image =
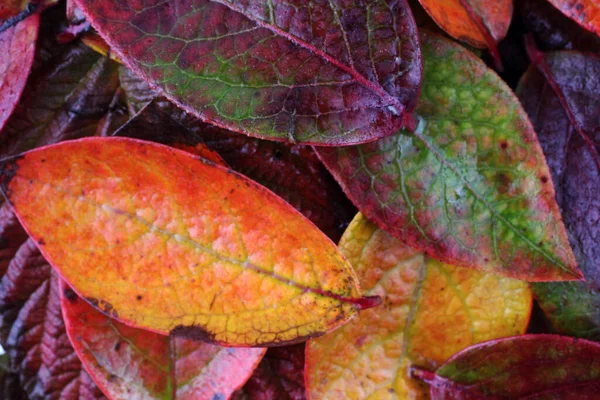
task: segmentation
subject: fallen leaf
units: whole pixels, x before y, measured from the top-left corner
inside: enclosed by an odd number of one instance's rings
[[[265,356],[243,388],[232,395],[232,400],[305,400],[306,396],[304,382],[304,359],[305,343],[295,345],[271,348],[267,352]]]
[[[547,0],[553,5],[567,16],[572,19],[585,28],[599,35],[600,35],[600,4],[595,0]]]
[[[38,14],[34,14],[10,28],[0,33],[0,131],[16,106],[24,88],[32,65],[35,52],[35,45],[39,27],[40,19]]]
[[[79,295],[105,313],[128,324],[160,333],[234,346],[281,345],[320,335],[343,324],[361,309],[378,305],[380,298],[362,298],[353,270],[331,241],[298,212],[265,188],[232,171],[198,159],[188,153],[152,143],[123,138],[85,138],[33,150],[4,164],[2,168],[2,185],[4,193],[28,232],[35,239],[44,255]]]
[[[555,198],[553,185],[541,148],[525,112],[512,92],[482,61],[460,46],[439,36],[423,33],[421,39],[424,61],[424,84],[417,111],[423,118],[415,133],[400,131],[394,136],[363,145],[339,148],[316,148],[319,156],[353,202],[367,217],[392,234],[429,255],[450,264],[477,268],[531,281],[573,280],[581,277],[570,247]]]
[[[40,254],[32,240],[28,239],[23,242],[14,255],[5,274],[0,281],[0,341],[9,356],[11,369],[19,375],[20,386],[25,390],[31,399],[92,400],[105,398],[84,370],[68,339],[65,331],[61,313],[57,279],[51,268]],[[24,232],[15,236],[23,237]]]
[[[383,308],[362,311],[357,318],[332,333],[308,342],[306,353],[306,377],[308,397],[313,399],[426,398],[427,387],[411,378],[408,371],[412,364],[433,370],[455,353],[470,345],[491,339],[525,333],[531,309],[532,295],[527,283],[493,274],[444,264],[414,250],[369,222],[362,214],[358,214],[349,226],[340,243],[340,248],[355,269],[365,293],[384,297]]]
[[[185,0],[166,2],[154,0],[135,5],[116,0],[95,1],[78,0],[78,4],[92,24],[131,69],[153,85],[161,88],[170,100],[204,120],[230,130],[272,140],[329,145],[361,143],[392,134],[401,127],[412,124],[410,113],[416,102],[421,78],[421,60],[416,29],[406,0],[332,1],[326,4],[307,2],[293,6],[284,1],[264,2]]]
[[[438,369],[436,373],[420,370],[415,371],[415,375],[425,380],[431,385],[430,392],[432,400],[519,399],[547,399],[578,400],[596,398],[600,387],[600,345],[586,340],[550,335],[524,335],[511,338],[493,340],[470,347],[455,355]]]
[[[109,398],[114,400],[123,399],[226,399],[246,381],[267,350],[260,348],[233,349],[161,335],[148,331],[127,326],[102,314],[78,296],[62,280],[60,287],[62,308],[68,335],[81,361],[94,380]]]
[[[20,102],[4,127],[0,144],[0,158],[12,156],[39,146],[55,143],[59,141],[98,134],[103,118],[111,112],[111,108],[118,85],[117,64],[100,56],[79,42],[74,44],[51,49],[59,52],[49,56],[42,50],[40,57],[43,61],[43,66],[34,71],[21,97]]]
[[[499,61],[497,45],[506,35],[512,18],[513,8],[513,0],[507,0],[419,0],[423,7],[437,24],[451,36],[477,48],[489,48]]]
[[[515,3],[515,18],[522,23],[527,31],[535,35],[536,41],[542,50],[560,50],[565,49],[600,52],[600,37],[597,35],[585,29],[567,17],[547,1],[531,0],[523,0]]]
[[[147,106],[117,131],[115,135],[148,140],[180,148],[181,145],[195,146],[201,142],[220,154],[231,168],[270,189],[299,211],[334,241],[338,240],[356,211],[333,178],[322,164],[311,147],[263,140],[238,134],[206,124],[163,100],[158,99]],[[141,93],[147,93],[136,85],[132,85]],[[135,95],[143,102],[144,95]]]
[[[533,288],[538,303],[557,331],[570,335],[600,340],[600,299],[597,292],[600,287],[600,248],[598,244],[600,233],[600,169],[599,161],[600,135],[597,122],[600,117],[600,58],[592,54],[569,51],[559,51],[539,55],[537,62],[540,68],[532,65],[520,82],[518,94],[534,125],[549,164],[557,193],[557,197],[567,229],[576,259],[585,277],[586,282],[563,282],[534,284]]]

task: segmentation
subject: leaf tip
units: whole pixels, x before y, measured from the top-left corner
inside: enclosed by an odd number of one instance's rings
[[[416,379],[424,382],[431,385],[434,381],[435,379],[435,373],[427,370],[416,367],[414,367],[414,366],[410,368],[410,376],[414,379]]]
[[[363,310],[375,307],[381,304],[382,304],[383,300],[381,296],[365,296],[355,301],[355,304],[359,310]]]

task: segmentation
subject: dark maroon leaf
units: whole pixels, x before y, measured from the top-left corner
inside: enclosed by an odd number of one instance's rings
[[[575,256],[585,277],[585,282],[540,283],[533,286],[537,300],[548,318],[559,332],[600,341],[600,245],[600,169],[598,164],[600,145],[600,57],[571,51],[560,51],[540,55],[537,63],[540,68],[533,66],[527,71],[518,88],[519,97],[534,126],[548,162],[556,189],[557,197]]]
[[[99,399],[104,398],[84,370],[67,337],[62,318],[57,280],[56,276],[39,252],[34,242],[28,238],[17,251],[0,283],[0,341],[10,358],[10,368],[18,373],[21,385],[32,399],[84,399]]]
[[[60,52],[50,57],[44,51],[40,51],[41,57],[46,60],[34,72],[30,78],[22,96],[19,104],[8,121],[0,137],[0,157],[14,155],[38,146],[81,137],[95,135],[100,121],[109,111],[118,85],[117,64],[99,55],[81,43],[58,47]]]
[[[537,42],[542,50],[555,50],[568,49],[588,51],[600,51],[600,37],[585,29],[575,22],[567,17],[560,11],[547,1],[531,0],[518,0],[515,4],[515,18],[524,25],[525,31],[534,34]]]
[[[304,359],[305,343],[296,345],[277,348],[270,348],[254,373],[242,389],[233,395],[232,399],[263,400],[305,400],[306,396],[304,382]]]
[[[328,145],[360,143],[391,135],[404,126],[415,124],[407,111],[413,110],[418,94],[421,76],[421,62],[416,28],[406,0],[389,0],[309,2],[263,1],[154,0],[139,2],[77,0],[91,23],[129,66],[153,85],[159,86],[172,101],[206,121],[237,132],[274,140]]]
[[[150,104],[118,131],[117,135],[133,137],[171,145],[182,144],[193,146],[199,143],[204,143],[221,155],[232,168],[267,187],[290,203],[314,223],[333,240],[337,241],[355,212],[354,208],[336,183],[323,166],[312,149],[306,146],[267,141],[238,134],[204,123],[165,101],[160,100]]]

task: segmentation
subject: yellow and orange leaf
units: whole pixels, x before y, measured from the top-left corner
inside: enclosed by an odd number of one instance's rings
[[[384,299],[383,308],[364,311],[355,319],[335,332],[308,342],[306,353],[306,372],[307,392],[310,399],[401,399],[428,398],[428,386],[410,377],[410,366],[435,369],[455,353],[473,344],[492,339],[524,333],[528,324],[532,301],[532,294],[526,282],[439,262],[407,246],[358,214],[347,229],[340,243],[340,248],[354,267],[365,293],[381,295]]]
[[[89,374],[107,397],[113,400],[130,399],[142,400],[161,399],[170,400],[225,399],[246,382],[266,352],[266,348],[244,348],[234,349],[160,335],[156,333],[127,326],[99,312],[74,293],[62,280],[60,287],[61,305],[67,333],[76,352]]]
[[[437,24],[451,36],[474,47],[495,49],[497,43],[506,36],[512,18],[513,6],[513,0],[419,0],[422,6]]]
[[[234,346],[258,346],[298,342],[324,333],[345,323],[361,309],[378,304],[378,298],[362,298],[357,279],[350,265],[331,241],[303,216],[267,189],[232,171],[182,151],[157,144],[124,138],[86,138],[33,150],[2,165],[2,188],[24,227],[37,243],[46,258],[79,295],[105,313],[130,325],[166,334]]]

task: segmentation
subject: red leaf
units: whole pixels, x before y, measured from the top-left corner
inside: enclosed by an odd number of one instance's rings
[[[431,385],[430,393],[433,400],[519,399],[549,399],[576,400],[597,398],[600,387],[600,344],[580,339],[551,335],[523,335],[509,338],[494,340],[472,346],[456,354],[434,373],[417,369],[413,370],[413,374]]]
[[[159,86],[172,101],[206,121],[237,132],[273,140],[331,145],[361,143],[393,134],[409,119],[404,111],[411,111],[417,100],[421,76],[421,60],[415,24],[405,0],[333,1],[323,4],[304,2],[300,8],[281,0],[263,2],[184,0],[166,2],[159,0],[131,3],[114,0],[97,1],[77,0],[92,24],[128,65],[153,85]]]
[[[22,244],[9,264],[7,271],[0,282],[0,339],[10,358],[11,368],[19,373],[20,383],[31,398],[75,400],[99,399],[104,398],[89,377],[82,369],[81,365],[68,340],[62,319],[57,278],[39,252],[34,242],[29,239]]]
[[[0,130],[1,130],[16,106],[26,83],[33,62],[35,51],[35,45],[39,27],[40,19],[39,14],[35,14],[0,33]]]
[[[161,335],[148,331],[127,326],[106,316],[81,299],[62,280],[61,285],[61,303],[68,334],[74,347],[87,370],[108,397],[114,399],[166,399],[192,400],[197,399],[225,399],[245,382],[267,350],[258,348],[233,349]]]

